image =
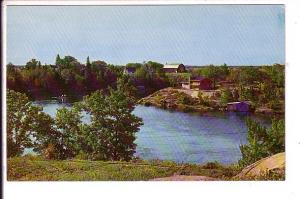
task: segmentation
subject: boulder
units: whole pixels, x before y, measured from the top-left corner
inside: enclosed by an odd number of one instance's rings
[[[250,165],[245,168],[236,176],[235,177],[239,179],[242,179],[253,178],[268,174],[270,172],[280,173],[284,173],[285,167],[285,152],[282,152],[262,159]]]

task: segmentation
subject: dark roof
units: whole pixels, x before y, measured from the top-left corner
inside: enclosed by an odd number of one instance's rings
[[[131,73],[134,73],[136,70],[136,68],[134,67],[127,67],[124,69]]]

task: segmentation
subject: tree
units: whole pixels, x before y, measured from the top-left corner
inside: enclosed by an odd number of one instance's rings
[[[86,67],[90,67],[89,68],[91,67],[90,59],[89,61],[89,57],[88,55],[86,63]]]
[[[285,151],[284,126],[284,120],[272,120],[272,126],[268,129],[262,126],[257,122],[253,120],[247,119],[248,134],[247,136],[248,144],[239,146],[243,157],[239,160],[239,166],[244,167],[249,165],[265,157],[270,156],[277,153]]]
[[[57,110],[56,116],[54,122],[53,127],[51,132],[43,133],[38,134],[39,146],[37,151],[42,152],[46,155],[47,158],[52,159],[67,159],[75,157],[79,152],[81,148],[81,143],[83,139],[81,131],[82,126],[81,117],[79,110],[75,108],[68,109],[64,107]],[[50,153],[49,147],[52,151]]]
[[[32,59],[26,63],[25,68],[28,69],[36,69],[34,68],[38,67],[38,61],[36,59]]]
[[[91,66],[93,70],[102,70],[106,68],[107,67],[107,63],[103,61],[99,60],[95,61],[94,60],[91,64]]]
[[[231,90],[227,89],[223,90],[222,90],[221,94],[220,99],[221,104],[225,105],[229,102],[233,100],[233,96]]]
[[[61,59],[59,54],[57,54],[55,64],[57,66],[61,64]]]
[[[142,125],[142,120],[131,113],[134,108],[134,103],[132,99],[127,97],[122,89],[118,88],[117,90],[110,89],[110,93],[106,96],[100,91],[96,91],[89,96],[85,97],[82,103],[77,105],[91,115],[91,123],[84,128],[86,137],[87,137],[86,148],[92,156],[91,159],[112,160],[123,160],[127,161],[131,159],[135,151],[136,146],[134,142],[135,138],[135,133],[139,130],[139,126]]]
[[[213,86],[215,89],[216,81],[217,77],[218,79],[218,75],[219,73],[217,67],[213,65],[211,65],[209,66],[204,69],[203,70],[202,72],[205,77],[210,78],[213,80]]]
[[[20,93],[12,90],[7,90],[7,157],[19,156],[23,153],[25,148],[36,147],[38,142],[37,138],[39,134],[43,134],[49,131],[53,122],[52,118],[48,115],[42,112],[42,108],[37,106],[33,106],[25,94]]]
[[[220,66],[219,70],[220,72],[219,71],[219,75],[222,79],[226,79],[226,78],[229,74],[229,69],[226,63],[224,63],[224,64]]]
[[[162,70],[163,66],[164,65],[156,62],[150,61],[148,61],[146,65],[154,71],[154,72],[159,74],[162,75],[164,74]]]

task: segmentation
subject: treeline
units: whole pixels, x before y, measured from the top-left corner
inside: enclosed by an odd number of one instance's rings
[[[103,90],[105,93],[110,88],[116,89],[118,79],[124,78],[125,81],[133,86],[137,89],[140,85],[144,88],[143,92],[132,92],[137,96],[143,96],[165,87],[169,86],[168,80],[163,74],[161,69],[164,65],[151,61],[142,64],[136,63],[130,63],[125,66],[112,65],[100,60],[90,62],[89,58],[88,56],[85,64],[80,63],[77,59],[71,56],[66,56],[62,58],[57,54],[55,65],[42,65],[39,60],[33,59],[28,61],[24,67],[16,66],[11,63],[7,64],[7,87],[9,89],[24,93],[32,99],[43,99],[64,94],[75,97],[89,94],[97,90]],[[129,77],[123,74],[124,67],[136,67],[136,72],[134,76]]]
[[[251,66],[239,67],[228,67],[226,64],[218,66],[211,65],[203,67],[198,67],[190,68],[184,73],[165,73],[163,70],[163,64],[151,61],[140,63],[129,63],[123,66],[112,65],[100,60],[91,62],[88,56],[85,64],[80,63],[77,59],[71,56],[66,56],[61,58],[58,54],[54,65],[43,65],[38,61],[33,59],[26,63],[24,67],[15,66],[11,63],[7,65],[7,88],[24,93],[32,99],[43,99],[64,94],[75,97],[87,95],[97,90],[101,90],[105,93],[111,88],[116,89],[118,80],[131,85],[130,95],[139,98],[146,96],[156,91],[170,86],[175,87],[180,87],[182,81],[187,81],[189,77],[194,78],[199,76],[203,76],[211,79],[213,83],[213,89],[219,89],[221,92],[220,96],[222,105],[232,101],[251,101],[253,107],[264,107],[280,111],[284,111],[284,95],[285,69],[284,65],[276,64],[272,65],[255,67]],[[133,72],[130,74],[123,73],[125,68],[134,68]],[[233,85],[228,87],[221,85],[225,82]]]

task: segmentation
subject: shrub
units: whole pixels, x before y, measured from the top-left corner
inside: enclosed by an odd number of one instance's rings
[[[272,126],[268,129],[262,126],[254,120],[247,119],[248,134],[247,136],[248,144],[239,146],[242,154],[242,158],[238,162],[240,167],[244,167],[253,163],[265,157],[281,152],[285,151],[285,145],[284,120],[272,120]]]
[[[203,95],[199,90],[198,95],[198,99],[200,104],[205,106],[209,106],[210,105],[209,98],[207,96],[203,96]]]
[[[222,105],[225,105],[229,102],[233,100],[233,97],[231,91],[228,89],[223,90],[221,92],[220,101]]]

